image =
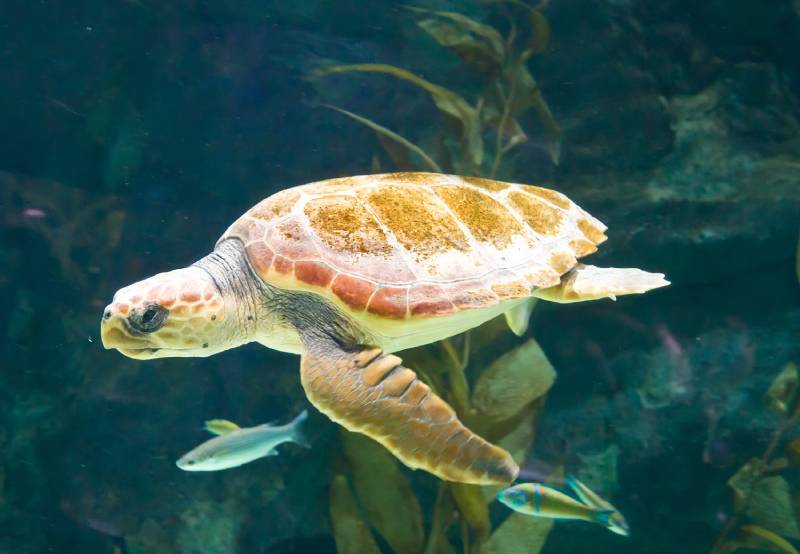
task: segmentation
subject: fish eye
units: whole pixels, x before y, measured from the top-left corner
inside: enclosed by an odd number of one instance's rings
[[[500,491],[497,496],[499,500],[503,500],[507,502],[516,503],[524,502],[524,494],[521,493],[521,491],[509,488],[505,490]]]
[[[161,328],[166,321],[169,310],[157,304],[150,304],[141,312],[136,312],[132,313],[129,319],[131,325],[134,329],[143,333],[151,333]]]
[[[190,465],[195,465],[196,461],[194,460],[188,460],[187,464]]]

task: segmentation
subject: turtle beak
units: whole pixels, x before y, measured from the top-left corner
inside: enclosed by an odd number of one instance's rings
[[[101,337],[103,345],[105,349],[113,349],[119,347],[124,335],[120,330],[117,320],[119,316],[115,312],[113,305],[109,305],[104,309],[101,321]]]
[[[142,338],[135,336],[136,334],[130,327],[127,320],[127,305],[123,308],[112,303],[105,308],[101,321],[101,339],[105,349],[115,349],[126,356],[137,359],[148,359],[153,357],[160,349],[145,346]]]

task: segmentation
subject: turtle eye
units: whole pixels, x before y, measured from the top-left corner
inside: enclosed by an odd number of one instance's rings
[[[156,304],[151,304],[145,307],[144,311],[137,313],[132,313],[129,319],[131,326],[138,331],[145,333],[151,333],[161,328],[166,321],[169,310]]]

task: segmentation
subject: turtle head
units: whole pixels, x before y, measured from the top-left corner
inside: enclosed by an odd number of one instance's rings
[[[236,334],[234,318],[226,317],[225,298],[208,272],[198,267],[193,266],[156,275],[128,286],[119,290],[104,311],[101,323],[102,344],[108,349],[116,349],[128,357],[142,359],[179,356],[188,357],[208,356],[241,343],[233,340]]]

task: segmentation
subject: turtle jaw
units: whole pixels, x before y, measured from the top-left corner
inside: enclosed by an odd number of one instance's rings
[[[151,359],[159,356],[155,355],[162,349],[155,348],[133,349],[121,348],[117,348],[118,351],[127,357],[135,359]]]
[[[127,357],[138,359],[149,359],[157,357],[163,357],[162,348],[148,345],[145,337],[136,337],[127,324],[125,319],[114,315],[104,315],[101,325],[101,337],[104,348],[108,350],[115,349]],[[107,308],[104,314],[110,314],[110,308]]]
[[[161,348],[139,348],[135,349],[121,348],[116,348],[120,353],[127,357],[139,360],[148,360],[157,358],[172,357],[196,357],[201,356],[196,351],[190,350],[165,349]]]
[[[104,316],[101,326],[101,337],[104,348],[108,350],[116,350],[127,357],[139,360],[144,360],[169,357],[204,357],[213,355],[230,347],[225,344],[218,344],[213,333],[206,336],[193,333],[183,335],[180,340],[166,340],[157,333],[150,335],[142,334],[131,328],[126,318],[121,316],[113,315],[107,318]],[[193,331],[206,332],[206,328],[197,329],[193,327]],[[170,332],[174,325],[170,324],[165,332]]]

